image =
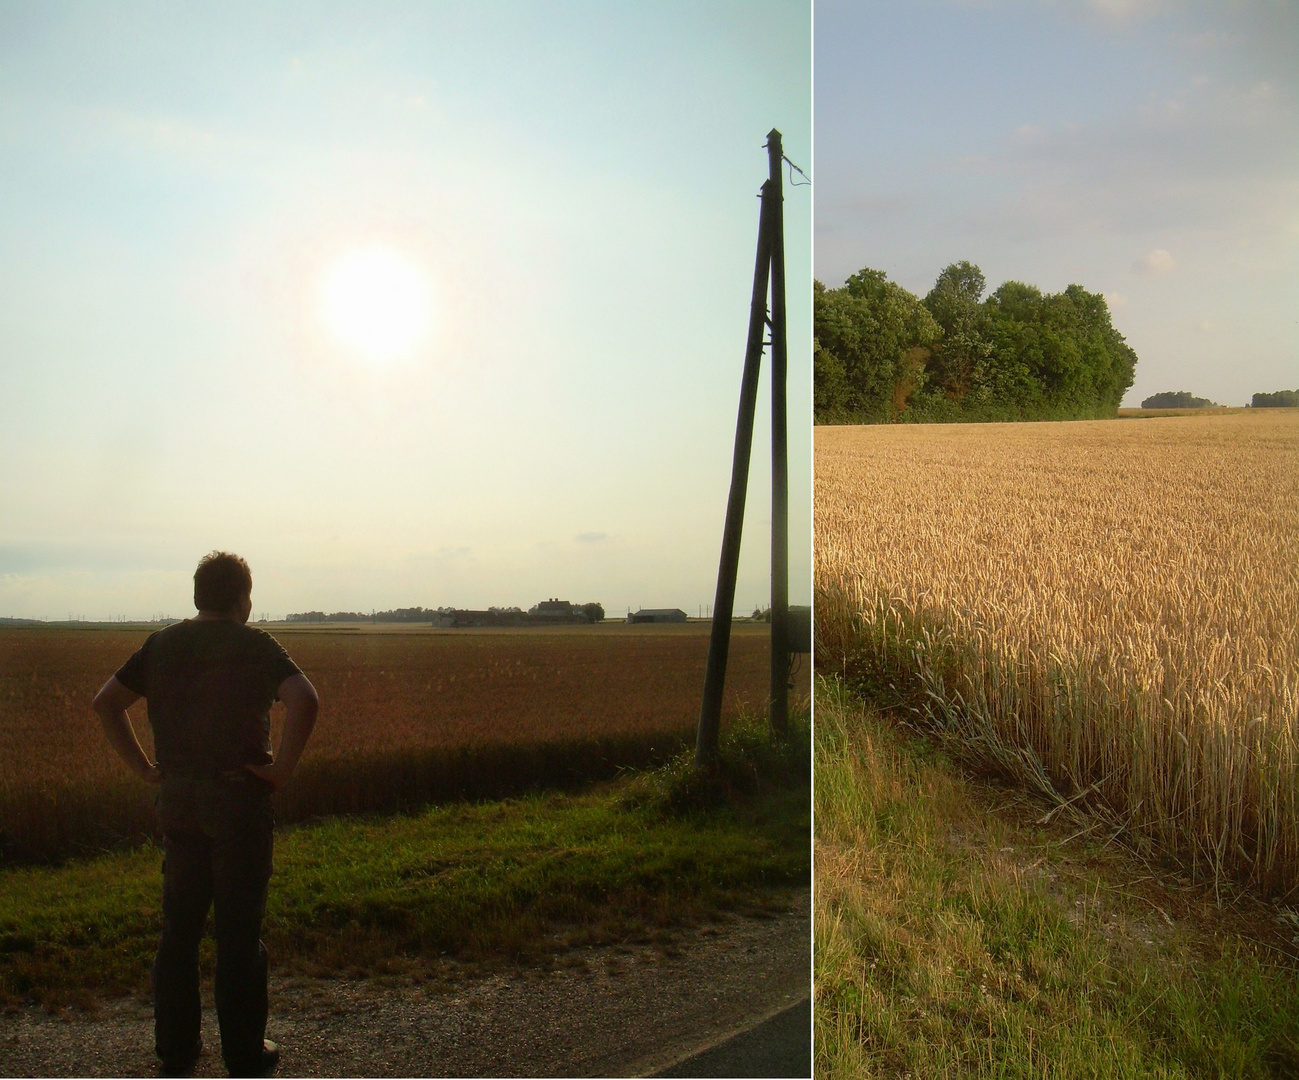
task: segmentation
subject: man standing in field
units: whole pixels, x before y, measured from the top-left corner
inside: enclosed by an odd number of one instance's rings
[[[115,751],[142,780],[159,785],[156,809],[164,838],[163,925],[153,969],[156,1051],[168,1076],[191,1072],[201,1052],[198,953],[209,907],[214,907],[216,949],[215,995],[224,1061],[232,1076],[268,1076],[278,1064],[279,1048],[263,1038],[268,1014],[266,950],[259,939],[272,867],[273,821],[272,793],[288,781],[313,729],[319,703],[314,688],[271,635],[245,625],[251,611],[251,572],[242,557],[215,551],[201,560],[194,576],[195,617],[153,633],[96,695],[93,706]],[[150,763],[135,734],[126,710],[142,697],[147,699],[157,762]],[[271,754],[269,710],[277,697],[288,709],[278,755]]]

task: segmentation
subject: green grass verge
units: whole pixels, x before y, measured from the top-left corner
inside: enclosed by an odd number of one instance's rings
[[[1275,913],[1261,905],[1226,912],[1213,908],[1202,887],[1173,888],[1128,853],[1040,820],[1046,808],[1016,793],[967,779],[933,745],[902,734],[833,681],[817,681],[815,750],[816,886],[816,1070],[818,1077],[1299,1077],[1299,964],[1283,953],[1290,936],[1277,934]]]
[[[501,802],[435,807],[415,815],[376,819],[339,818],[277,835],[275,865],[263,935],[275,965],[314,974],[362,974],[414,969],[443,955],[474,959],[541,957],[567,944],[652,937],[658,928],[728,909],[779,908],[791,890],[810,881],[810,798],[796,771],[770,775],[747,796],[684,813],[670,799],[680,762],[655,773],[637,775],[582,795],[548,794]],[[152,846],[55,867],[14,868],[0,872],[0,1001],[7,1005],[34,1000],[52,1006],[145,989],[160,922],[161,851]],[[804,763],[811,756],[805,721],[801,729]],[[210,974],[210,940],[202,956]]]

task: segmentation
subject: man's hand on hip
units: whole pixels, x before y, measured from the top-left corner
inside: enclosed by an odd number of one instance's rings
[[[101,688],[92,703],[92,708],[99,717],[104,731],[112,747],[134,774],[147,783],[156,784],[162,781],[161,769],[156,763],[150,762],[136,736],[127,711],[136,701],[140,700],[140,695],[121,684],[115,677],[111,677]]]
[[[253,765],[249,764],[242,766],[246,771],[272,785],[273,790],[278,791],[288,782],[292,772],[292,768],[287,768],[281,758],[268,765]]]
[[[282,738],[274,761],[268,765],[244,765],[246,769],[254,775],[272,784],[275,790],[282,788],[289,781],[314,726],[318,710],[318,699],[315,689],[304,675],[296,674],[284,680],[278,688],[278,696],[287,708]]]

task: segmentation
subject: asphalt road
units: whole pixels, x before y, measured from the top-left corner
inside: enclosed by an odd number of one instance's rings
[[[271,982],[272,1017],[267,1034],[283,1047],[281,1077],[395,1076],[703,1076],[809,1076],[808,1001],[810,986],[810,891],[798,890],[787,912],[759,917],[732,915],[674,930],[671,940],[581,947],[560,954],[551,965],[478,968],[448,962],[428,969],[417,983],[408,977],[353,979],[274,973]],[[71,1009],[52,1014],[34,1004],[0,1015],[0,1076],[156,1076],[151,1002],[138,994],[104,1001],[91,1011]],[[205,982],[202,1024],[207,1050],[196,1066],[196,1077],[224,1077],[210,986]]]
[[[811,1032],[811,1002],[809,997],[756,1025],[653,1075],[660,1077],[701,1077],[802,1078],[811,1076],[812,1037]]]

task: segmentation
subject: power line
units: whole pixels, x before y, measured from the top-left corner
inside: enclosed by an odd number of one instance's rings
[[[789,166],[792,171],[790,175],[790,186],[811,186],[811,182],[810,177],[790,159],[786,156],[782,154],[782,160]],[[804,178],[805,183],[799,183],[793,180],[792,172],[796,172]]]

